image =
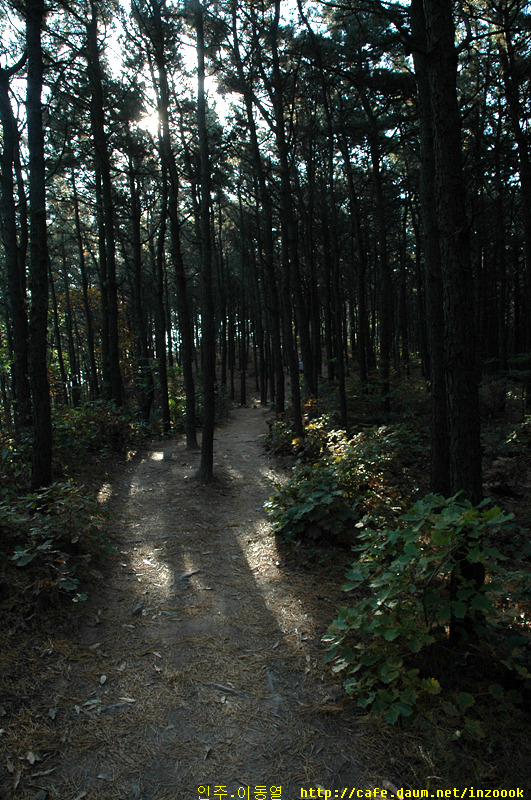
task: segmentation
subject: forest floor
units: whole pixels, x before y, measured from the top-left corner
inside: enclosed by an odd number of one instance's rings
[[[230,420],[217,429],[215,440],[215,481],[206,488],[194,479],[200,454],[187,451],[182,439],[159,440],[121,466],[100,492],[100,501],[112,509],[112,539],[117,550],[108,567],[104,586],[77,610],[72,631],[72,614],[58,616],[53,630],[48,623],[12,635],[0,663],[8,690],[0,702],[0,797],[24,800],[82,800],[178,800],[228,795],[254,798],[259,788],[281,787],[284,800],[301,798],[301,790],[384,786],[386,778],[399,782],[399,775],[375,773],[383,745],[370,725],[359,726],[359,714],[324,665],[321,638],[340,603],[344,564],[336,564],[331,594],[319,574],[283,562],[262,507],[283,471],[263,451],[268,411],[255,402],[231,412]],[[211,787],[209,796],[197,787]]]

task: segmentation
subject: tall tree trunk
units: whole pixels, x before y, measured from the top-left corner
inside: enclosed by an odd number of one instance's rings
[[[424,267],[426,302],[426,317],[428,329],[430,395],[431,399],[431,459],[430,486],[433,491],[447,497],[451,490],[445,369],[443,291],[439,239],[435,193],[435,156],[433,148],[434,135],[429,82],[426,59],[427,40],[422,0],[411,0],[410,15],[412,33],[415,45],[413,55],[417,88],[420,135],[420,156],[421,162],[419,191],[423,233]]]
[[[277,41],[280,16],[280,0],[275,0],[273,21],[269,32],[273,57],[272,80],[272,99],[275,121],[275,138],[280,168],[280,218],[281,240],[282,280],[281,294],[284,350],[289,370],[291,386],[292,408],[294,420],[294,430],[297,436],[305,436],[302,421],[299,376],[299,361],[293,333],[292,306],[292,295],[297,298],[295,302],[300,334],[303,365],[307,381],[311,380],[312,368],[311,349],[309,345],[309,336],[305,347],[303,340],[308,331],[307,327],[299,316],[299,310],[305,317],[305,312],[301,307],[302,291],[298,269],[297,237],[295,220],[293,214],[288,153],[285,130],[284,109],[284,102]],[[310,393],[315,393],[312,386],[308,386]]]
[[[475,505],[482,498],[482,480],[478,389],[479,377],[474,310],[474,292],[468,226],[466,218],[465,185],[462,165],[461,124],[457,100],[457,52],[455,46],[455,31],[452,13],[452,0],[424,0],[427,41],[427,65],[433,122],[435,164],[435,191],[440,248],[444,311],[446,386],[449,437],[450,493],[464,492]],[[470,582],[478,588],[482,585],[485,575],[483,564],[469,561],[469,549],[464,543],[452,574],[451,594],[455,600],[463,583]],[[463,620],[452,617],[450,624],[450,640],[461,647],[473,633],[473,616],[468,612]]]
[[[361,221],[361,212],[359,200],[356,193],[353,174],[346,139],[340,136],[339,145],[342,155],[346,173],[349,192],[349,201],[352,225],[355,234],[356,248],[358,258],[357,269],[357,292],[358,326],[357,346],[358,352],[359,375],[363,388],[367,385],[368,379],[369,361],[368,352],[370,344],[370,336],[366,297],[367,252],[364,245]]]
[[[106,349],[108,360],[106,375],[108,382],[106,389],[107,396],[119,406],[123,405],[123,390],[120,363],[118,321],[118,308],[116,266],[114,209],[110,159],[104,121],[104,99],[102,73],[98,41],[98,8],[95,0],[90,0],[91,16],[86,23],[87,38],[88,70],[91,93],[90,116],[96,163],[101,183],[99,222],[102,228],[100,235],[104,249],[105,264],[102,268],[103,280],[102,286],[103,314],[107,316],[107,325],[103,328],[107,336]],[[100,258],[103,251],[100,247]]]
[[[89,392],[90,399],[93,400],[99,396],[99,388],[98,373],[96,364],[92,312],[90,306],[88,290],[88,283],[85,256],[79,209],[79,201],[77,191],[75,176],[75,172],[72,168],[72,181],[76,237],[80,270],[87,339],[86,345],[88,353],[88,370]]]
[[[462,166],[461,121],[458,107],[456,86],[457,58],[451,0],[424,0],[427,41],[427,65],[433,122],[435,165],[435,192],[440,245],[444,308],[446,381],[450,458],[450,492],[457,492],[463,490],[474,504],[480,501],[482,494],[482,481],[478,387],[479,377],[474,310],[474,293],[465,197],[465,183]]]
[[[29,337],[30,345],[29,368],[33,418],[32,466],[31,480],[32,488],[37,489],[50,484],[52,474],[52,439],[51,406],[47,367],[47,331],[49,258],[47,240],[44,140],[41,97],[43,80],[43,60],[41,35],[45,12],[43,0],[26,0],[27,93],[26,98],[29,162],[29,189],[30,211],[29,220],[30,242],[29,283],[31,298],[29,325]]]
[[[160,226],[155,257],[155,285],[156,289],[155,308],[155,335],[158,365],[160,390],[160,399],[162,418],[163,433],[169,433],[171,427],[168,384],[166,349],[166,312],[164,299],[165,295],[164,245],[166,236],[168,195],[167,178],[166,171],[163,167]]]
[[[168,206],[170,241],[170,252],[175,279],[177,299],[177,308],[181,341],[181,363],[185,393],[185,432],[187,449],[198,449],[196,426],[196,397],[193,367],[195,351],[193,331],[193,323],[188,295],[187,278],[182,254],[179,212],[179,198],[180,184],[176,161],[172,148],[172,141],[169,122],[170,92],[168,76],[165,32],[161,12],[162,0],[150,0],[151,18],[145,19],[138,5],[134,6],[139,23],[145,30],[151,42],[157,71],[158,84],[156,88],[157,100],[157,108],[161,122],[161,132],[159,136],[159,152],[168,176]]]
[[[51,268],[49,270],[49,278],[50,296],[52,308],[54,334],[55,338],[57,358],[59,369],[60,383],[60,387],[56,390],[54,394],[56,401],[59,405],[66,405],[68,402],[68,394],[67,389],[68,381],[65,367],[61,337],[58,308],[55,290],[54,278]]]
[[[132,155],[128,156],[128,173],[131,210],[132,262],[131,278],[133,290],[134,316],[134,326],[138,358],[138,369],[137,384],[140,402],[140,409],[142,418],[146,423],[149,419],[154,398],[155,389],[149,354],[146,316],[144,306],[145,301],[143,287],[142,263],[141,222],[141,206],[136,174],[136,170]],[[156,326],[158,332],[162,327],[162,342],[157,343],[158,356],[160,346],[165,360],[164,319],[162,314],[162,319]]]
[[[381,169],[380,146],[376,119],[364,92],[360,91],[361,100],[369,122],[369,128],[368,141],[375,195],[378,236],[377,256],[379,273],[379,310],[380,314],[379,325],[380,337],[379,364],[383,405],[385,411],[390,410],[390,373],[391,351],[391,337],[393,313],[391,278],[388,254],[386,214]]]
[[[253,91],[245,74],[239,48],[237,25],[237,7],[235,2],[232,2],[232,23],[234,54],[239,78],[242,84],[250,138],[254,169],[259,189],[259,200],[262,212],[262,225],[258,224],[258,238],[263,259],[265,272],[267,310],[271,323],[271,344],[274,370],[275,388],[273,393],[277,412],[283,412],[285,408],[285,387],[281,335],[281,319],[279,295],[274,261],[273,214],[271,191],[267,184],[266,174],[259,146],[257,128],[253,110]]]
[[[509,119],[517,147],[521,194],[521,215],[524,238],[524,249],[525,265],[523,307],[524,315],[524,335],[523,347],[528,354],[527,377],[525,383],[525,390],[526,407],[528,411],[531,407],[531,351],[531,162],[529,138],[522,122],[526,117],[520,98],[520,89],[518,73],[519,66],[516,59],[509,18],[510,10],[501,3],[503,17],[500,23],[504,38],[498,37],[498,48],[508,109]]]
[[[71,402],[73,407],[76,408],[80,405],[81,391],[79,369],[78,365],[79,361],[75,345],[74,336],[74,322],[70,294],[66,253],[64,238],[62,234],[61,239],[62,274],[65,297],[65,322],[69,364],[70,370]]]
[[[203,390],[204,400],[201,457],[198,476],[203,483],[208,483],[213,477],[213,448],[215,417],[215,317],[212,278],[212,237],[210,217],[211,200],[210,195],[211,174],[206,117],[205,76],[205,52],[203,7],[198,0],[194,0],[193,6],[195,20],[198,70],[197,117],[200,157],[200,215],[201,249],[202,315],[201,321],[202,337]]]
[[[8,70],[0,68],[0,118],[2,126],[3,143],[1,157],[1,211],[2,233],[6,266],[13,353],[13,404],[15,429],[17,433],[31,425],[31,402],[29,376],[28,320],[26,302],[25,242],[24,238],[19,242],[17,231],[14,171],[18,150],[18,131],[9,97],[9,79],[21,69],[26,59],[25,55],[17,64]],[[26,210],[23,206],[20,214],[25,214]]]

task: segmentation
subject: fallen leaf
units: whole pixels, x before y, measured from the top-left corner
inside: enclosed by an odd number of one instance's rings
[[[50,708],[48,711],[48,717],[53,720],[56,718],[57,713],[57,709],[55,708]]]
[[[26,755],[26,760],[32,765],[35,763],[36,759],[35,755],[30,751],[28,751]]]
[[[107,680],[107,676],[104,674],[100,676],[100,680],[99,681],[101,685],[105,684]]]

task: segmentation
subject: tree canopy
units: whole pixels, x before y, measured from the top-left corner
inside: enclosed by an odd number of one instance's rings
[[[245,378],[250,365],[256,368],[261,399],[283,411],[289,401],[295,433],[303,436],[301,402],[318,393],[321,378],[337,385],[342,427],[349,425],[347,376],[356,371],[363,386],[378,382],[383,410],[389,408],[394,376],[408,374],[413,358],[419,362],[432,396],[432,489],[447,494],[463,489],[474,503],[482,497],[477,388],[482,374],[511,370],[528,391],[531,344],[531,173],[529,149],[530,16],[523,0],[413,0],[406,2],[350,0],[344,3],[268,2],[134,0],[129,7],[109,1],[6,3],[1,4],[0,112],[2,131],[0,298],[2,425],[18,432],[34,427],[34,487],[50,481],[52,408],[103,397],[171,430],[174,386],[183,386],[188,447],[195,448],[198,420],[204,425],[201,476],[211,479],[215,398],[225,391],[245,402]]]

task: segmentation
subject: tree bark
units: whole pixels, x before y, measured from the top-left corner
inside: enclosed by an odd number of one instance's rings
[[[104,121],[104,102],[102,73],[98,41],[98,9],[95,0],[90,0],[91,16],[86,23],[87,39],[88,69],[91,92],[91,103],[90,107],[91,127],[94,142],[95,158],[100,181],[100,207],[98,217],[101,228],[100,233],[100,259],[103,258],[105,263],[100,266],[102,277],[102,312],[107,319],[103,331],[107,338],[105,352],[108,359],[104,376],[106,395],[120,407],[123,403],[123,389],[120,365],[116,266],[114,209],[110,159]]]
[[[157,108],[161,123],[161,132],[159,136],[159,152],[168,176],[168,208],[170,239],[170,253],[175,279],[177,299],[177,308],[181,341],[181,363],[185,393],[185,432],[187,449],[192,450],[198,449],[196,426],[196,395],[193,369],[194,355],[193,325],[188,295],[187,280],[182,251],[179,212],[179,198],[180,184],[176,161],[173,151],[169,120],[170,99],[165,34],[161,13],[161,0],[150,0],[151,15],[149,19],[144,16],[138,4],[134,4],[139,23],[145,30],[151,42],[157,71],[158,84],[155,88],[157,99]]]
[[[421,162],[419,190],[423,232],[424,256],[424,279],[426,302],[426,313],[429,354],[429,370],[431,409],[431,453],[430,486],[434,492],[449,496],[451,489],[445,369],[443,292],[440,250],[435,193],[435,160],[433,146],[434,136],[429,81],[426,59],[427,44],[425,21],[422,0],[411,0],[410,17],[414,48],[413,54],[416,82],[419,119],[420,158]]]
[[[15,430],[18,434],[24,429],[30,427],[32,415],[29,376],[28,321],[26,299],[26,273],[25,269],[26,243],[24,235],[19,241],[17,229],[14,170],[18,154],[18,130],[9,97],[9,80],[25,63],[25,57],[10,69],[0,69],[0,118],[2,126],[3,144],[1,156],[1,210],[2,232],[6,265],[9,309],[13,351],[13,405]],[[25,214],[27,210],[23,207],[20,214]]]
[[[442,272],[445,334],[446,393],[447,397],[450,462],[450,490],[453,493],[463,490],[474,504],[480,501],[482,494],[480,427],[478,392],[479,375],[474,310],[474,292],[462,162],[461,125],[456,88],[457,58],[451,0],[424,0],[427,42],[427,65],[433,121],[435,167],[435,189]]]
[[[30,211],[29,220],[30,242],[29,283],[31,298],[29,325],[30,354],[29,361],[30,384],[32,397],[33,429],[31,485],[34,491],[51,483],[52,469],[52,436],[50,392],[48,383],[47,356],[48,275],[49,263],[47,232],[45,177],[44,136],[41,98],[43,79],[43,60],[41,35],[45,12],[44,0],[26,0],[27,85],[26,106],[28,137],[29,165],[29,189]]]
[[[200,157],[200,214],[201,256],[202,310],[201,326],[202,332],[203,398],[204,402],[201,458],[198,475],[202,483],[209,483],[213,476],[213,448],[215,417],[215,315],[212,280],[212,236],[210,216],[211,202],[210,194],[211,174],[206,116],[205,75],[205,49],[203,7],[198,0],[194,0],[193,4],[196,33],[197,57],[198,68],[197,117]]]
[[[95,352],[92,313],[90,306],[88,290],[88,284],[83,239],[79,209],[79,201],[77,191],[75,176],[75,172],[72,168],[72,181],[75,225],[81,280],[86,329],[88,357],[88,370],[89,396],[91,400],[95,400],[100,394]]]

